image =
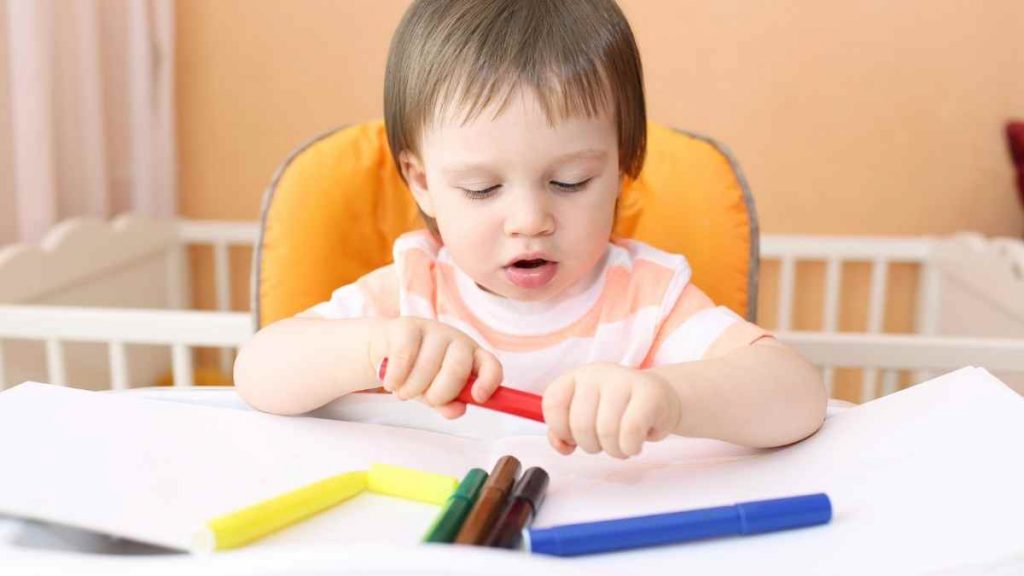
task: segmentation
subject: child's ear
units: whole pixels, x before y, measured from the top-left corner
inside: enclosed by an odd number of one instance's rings
[[[399,156],[400,169],[404,176],[410,190],[423,213],[432,218],[434,217],[434,213],[425,171],[423,164],[417,157],[408,151],[402,151]]]

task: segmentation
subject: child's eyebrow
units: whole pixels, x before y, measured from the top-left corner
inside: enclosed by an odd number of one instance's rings
[[[443,168],[442,173],[449,178],[489,174],[493,171],[493,167],[485,163],[468,162],[464,164],[454,164]],[[551,159],[551,164],[557,164],[575,160],[595,160],[602,161],[606,159],[609,153],[607,149],[593,148],[588,148],[556,156]]]
[[[467,163],[469,164],[454,165],[443,168],[442,173],[447,178],[471,177],[491,174],[493,171],[489,165],[481,163]]]
[[[606,149],[594,148],[589,148],[557,156],[551,160],[554,162],[563,162],[573,160],[582,159],[591,160],[589,159],[599,160],[603,160],[608,156],[608,152]]]

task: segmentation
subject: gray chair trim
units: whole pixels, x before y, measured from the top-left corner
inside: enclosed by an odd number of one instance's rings
[[[729,148],[710,137],[679,129],[673,129],[677,132],[707,143],[712,146],[727,159],[741,187],[749,221],[750,245],[748,284],[748,301],[747,320],[756,323],[757,315],[760,264],[759,249],[760,232],[755,202],[745,175],[739,163]]]
[[[757,217],[756,206],[745,175],[737,160],[728,148],[710,137],[683,130],[674,129],[679,133],[707,143],[713,147],[727,159],[741,187],[748,216],[750,235],[750,252],[748,282],[748,302],[747,319],[752,322],[756,321],[759,283],[759,223]],[[295,148],[276,170],[263,195],[258,240],[253,254],[250,293],[252,303],[254,331],[260,328],[261,309],[260,298],[261,266],[267,218],[279,181],[296,157],[317,143],[348,127],[344,126],[327,131],[313,138]]]

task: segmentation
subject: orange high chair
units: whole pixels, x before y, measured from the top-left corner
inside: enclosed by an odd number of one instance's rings
[[[294,151],[278,169],[264,195],[259,239],[255,249],[251,289],[254,320],[257,329],[330,298],[332,291],[391,261],[393,240],[407,231],[424,227],[415,203],[398,172],[389,151],[383,123],[378,121],[335,130],[315,139]],[[693,270],[694,282],[714,300],[750,320],[755,321],[759,257],[757,220],[753,199],[738,165],[726,150],[709,139],[650,124],[645,165],[637,179],[629,183],[620,199],[614,235],[639,239],[663,250],[685,254]]]

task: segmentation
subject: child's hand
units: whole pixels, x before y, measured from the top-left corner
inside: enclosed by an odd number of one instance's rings
[[[545,391],[543,398],[543,413],[549,428],[549,440],[554,448],[562,454],[571,454],[577,445],[588,453],[605,452],[616,459],[639,455],[643,442],[662,440],[674,430],[680,417],[680,403],[677,395],[663,378],[650,372],[628,368],[613,364],[589,364],[574,370],[558,378]]]
[[[436,409],[447,418],[455,418],[465,414],[465,403],[453,401],[466,384],[470,374],[476,374],[476,380],[472,390],[473,398],[479,402],[487,401],[503,379],[502,367],[494,355],[481,347],[471,338],[459,330],[433,320],[410,317],[400,317],[386,321],[370,339],[370,360],[377,367],[384,358],[388,359],[386,374],[382,383],[384,388],[402,400],[420,399]]]

